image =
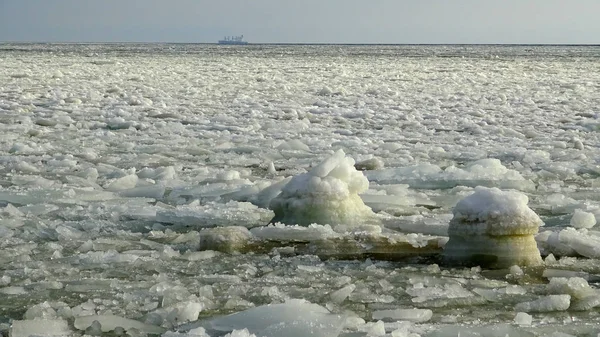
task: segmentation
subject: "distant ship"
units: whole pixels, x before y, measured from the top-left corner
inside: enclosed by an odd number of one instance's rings
[[[239,35],[241,36],[225,36],[223,39],[218,41],[218,44],[229,45],[247,45],[248,43],[247,41],[243,41],[243,35]]]

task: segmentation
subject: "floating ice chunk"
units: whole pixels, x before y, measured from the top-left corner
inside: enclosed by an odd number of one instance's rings
[[[476,288],[472,291],[483,297],[487,300],[491,302],[499,302],[504,301],[510,297],[517,295],[522,295],[526,293],[525,289],[519,286],[508,286],[503,288],[490,289],[484,288]]]
[[[225,331],[248,329],[249,332],[258,336],[271,337],[337,337],[341,331],[345,320],[342,316],[332,314],[325,308],[318,305],[302,300],[293,299],[281,304],[272,304],[261,306],[230,315],[214,319],[208,322],[208,327],[214,330]]]
[[[370,181],[383,184],[400,183],[409,184],[412,188],[445,189],[455,187],[459,185],[473,187],[480,186],[495,187],[507,189],[515,189],[524,191],[535,190],[535,185],[531,180],[527,180],[517,171],[507,168],[501,164],[500,160],[492,158],[488,158],[473,162],[463,168],[452,166],[443,169],[436,165],[430,164],[421,164],[407,167],[368,171],[364,172]]]
[[[227,227],[221,227],[205,229],[200,232],[200,237],[199,248],[202,250],[209,250],[225,252],[229,253],[237,251],[243,251],[248,245],[253,236],[247,228],[239,226],[231,226]]]
[[[408,216],[402,218],[394,217],[382,220],[386,228],[388,228],[406,233],[418,233],[448,237],[448,224],[452,217],[452,214],[436,214],[435,218],[426,218],[421,215]]]
[[[377,157],[373,157],[373,158],[368,159],[358,162],[354,165],[356,169],[360,171],[371,170],[379,170],[383,169],[384,165],[384,164],[383,160]]]
[[[570,295],[575,299],[579,299],[596,294],[595,290],[591,288],[586,280],[582,278],[578,277],[562,278],[564,277],[554,277],[556,278],[551,278],[549,283],[546,287],[546,291],[550,294],[566,294]]]
[[[229,171],[220,172],[217,174],[216,179],[219,180],[226,181],[231,180],[235,180],[240,179],[241,176],[239,171],[233,170],[227,170]]]
[[[137,176],[142,179],[163,180],[172,180],[176,178],[176,172],[174,166],[167,166],[165,167],[161,167],[153,169],[151,168],[144,168],[137,172]]]
[[[229,284],[227,283],[236,284],[241,283],[242,281],[241,277],[236,275],[222,274],[221,275],[217,274],[213,274],[209,275],[204,275],[198,276],[202,281],[202,282],[210,284]]]
[[[256,337],[256,335],[249,332],[248,329],[242,329],[240,330],[234,330],[230,333],[227,334],[223,337]]]
[[[187,260],[190,261],[195,261],[208,260],[218,256],[219,253],[215,252],[217,251],[208,250],[204,250],[206,251],[201,251],[195,252],[189,251],[182,255],[182,258]]]
[[[30,216],[33,215],[38,216],[50,213],[60,209],[58,206],[48,203],[46,204],[39,204],[23,206],[18,209],[25,214],[26,214]]]
[[[554,232],[549,230],[541,232],[536,236],[536,240],[538,243],[538,247],[546,253],[550,253],[550,255],[554,256],[554,254],[558,256],[573,256],[577,255],[574,249],[569,246],[566,237],[560,232]]]
[[[12,229],[3,224],[1,225],[0,226],[0,238],[6,239],[13,236],[16,233]],[[7,224],[10,222],[11,226],[9,227],[18,227],[22,225],[22,222],[18,220],[13,219],[7,220],[9,219],[3,221]],[[1,281],[0,285],[2,285]]]
[[[343,150],[339,149],[341,150],[336,151],[332,156],[327,158],[319,164],[313,168],[310,172],[311,176],[323,178],[330,174],[330,172],[339,167],[343,169],[348,167],[343,167],[344,161],[354,164],[353,160],[351,158],[347,158]]]
[[[229,201],[225,204],[221,203],[211,202],[204,205],[200,205],[194,202],[188,205],[179,206],[175,209],[167,209],[157,210],[156,217],[156,221],[176,225],[180,225],[201,228],[220,226],[233,226],[240,225],[246,227],[254,227],[264,225],[273,214],[270,210],[260,208],[250,203],[246,202]]]
[[[549,162],[550,160],[550,153],[540,150],[528,150],[524,155],[521,161],[524,164],[533,165],[539,163]]]
[[[38,319],[34,320],[13,320],[9,336],[16,337],[45,336],[68,336],[72,335],[72,331],[70,330],[66,320],[58,319]]]
[[[412,287],[406,289],[406,293],[413,297],[411,302],[420,303],[432,300],[443,299],[473,298],[475,295],[458,283],[433,284],[429,286],[420,282],[415,282]],[[434,281],[433,277],[430,281]]]
[[[310,148],[305,144],[301,141],[297,139],[292,139],[277,146],[277,149],[282,150],[289,150],[304,151],[309,152]]]
[[[78,161],[71,155],[64,155],[66,156],[58,155],[60,156],[56,156],[52,159],[47,161],[46,165],[51,167],[54,168],[73,168],[77,167],[78,163]]]
[[[330,293],[329,295],[333,303],[337,303],[337,304],[341,303],[356,289],[356,285],[352,284],[350,284],[338,290],[337,290]]]
[[[26,176],[14,175],[11,180],[12,184],[18,186],[38,188],[47,188],[55,185],[55,181],[49,180],[37,175],[31,176],[30,175]]]
[[[206,307],[203,304],[196,301],[183,301],[163,309],[168,312],[166,319],[174,325],[178,325],[182,323],[193,321],[197,320],[200,312]]]
[[[96,182],[99,176],[98,170],[97,169],[92,167],[93,168],[89,168],[82,170],[79,174],[79,176],[92,182]]]
[[[50,302],[46,301],[39,304],[35,305],[31,307],[25,312],[24,317],[26,320],[37,319],[54,319],[61,318],[65,319],[73,317],[72,311],[66,303],[62,302]]]
[[[165,193],[166,189],[164,186],[157,184],[156,185],[142,186],[127,189],[119,190],[118,195],[123,197],[134,198],[144,198],[161,199]]]
[[[329,96],[333,94],[333,90],[330,88],[326,86],[323,86],[317,93],[317,95],[322,96]]]
[[[249,187],[252,189],[254,187],[250,181],[246,180],[226,180],[220,179],[209,178],[205,179],[203,184],[190,187],[177,187],[170,193],[168,199],[180,204],[195,199],[208,201],[212,200],[216,201],[220,199],[234,199],[226,196],[235,196],[239,197],[244,195],[244,190]],[[256,193],[256,191],[252,191],[248,194]]]
[[[383,336],[386,334],[385,328],[385,324],[383,321],[379,320],[380,321],[372,322],[368,322],[361,327],[360,328],[361,331],[365,332],[368,337],[372,337]]]
[[[354,160],[346,156],[342,149],[316,166],[309,172],[295,176],[283,189],[281,193],[271,201],[269,207],[275,212],[275,216],[270,222],[280,222],[292,225],[296,224],[306,226],[313,223],[326,224],[335,224],[358,225],[362,223],[375,221],[374,214],[370,208],[365,205],[358,194],[367,190],[369,183],[365,176],[354,168]]]
[[[534,236],[538,231],[539,226],[543,224],[539,216],[527,206],[528,200],[527,196],[518,192],[502,191],[496,188],[477,187],[474,193],[460,201],[453,210],[454,216],[450,223],[448,232],[450,238],[444,249],[444,257],[447,262],[452,263],[481,265],[486,267],[499,268],[507,268],[513,265],[535,265],[543,263]]]
[[[553,295],[545,296],[533,301],[520,303],[515,306],[515,311],[532,312],[543,312],[564,311],[568,309],[570,305],[571,301],[571,296],[564,294],[562,295]]]
[[[149,334],[158,334],[163,333],[166,329],[153,325],[134,320],[112,315],[91,315],[87,316],[77,317],[74,322],[74,325],[76,329],[84,331],[96,321],[100,323],[101,331],[106,332],[114,330],[118,327],[128,330],[135,329],[142,333]]]
[[[10,286],[6,287],[0,288],[0,294],[15,295],[23,295],[28,293],[28,292],[24,287],[18,286]]]
[[[569,309],[575,311],[587,311],[593,308],[600,306],[600,295],[591,295],[580,299],[578,299],[572,303]]]
[[[138,123],[134,121],[128,121],[123,118],[123,117],[115,117],[108,119],[106,122],[107,128],[110,130],[120,130],[127,129],[131,127],[136,127],[140,123]],[[140,105],[141,103],[140,104],[136,104],[136,105]]]
[[[521,326],[529,326],[532,324],[533,318],[532,316],[524,312],[518,312],[515,317],[514,319],[514,323]]]
[[[19,160],[18,160],[14,162],[8,167],[17,171],[28,173],[39,173],[40,171],[37,167],[32,164],[25,161]]]
[[[517,266],[518,265],[514,265],[509,268],[509,272],[511,276],[516,277],[520,277],[524,275],[524,272],[521,267]]]
[[[373,311],[372,315],[373,319],[378,320],[383,320],[387,319],[396,320],[401,320],[415,322],[420,323],[429,321],[432,317],[433,313],[431,309],[395,309],[391,310],[383,310]]]
[[[544,241],[544,237],[537,238],[547,251],[548,251],[559,256],[570,256],[579,255],[590,258],[600,258],[600,236],[589,234],[586,229],[578,230],[574,228],[567,228],[557,232],[552,232]]]
[[[27,144],[19,143],[14,143],[10,149],[9,148],[9,153],[12,153],[27,154],[36,152],[36,149],[33,148]]]
[[[360,195],[363,202],[376,212],[384,211],[390,214],[417,214],[421,211],[418,205],[424,205],[435,206],[435,202],[431,201],[426,198],[422,198],[414,193],[407,193],[403,195],[370,194],[370,191]]]
[[[312,318],[306,319],[301,316],[292,321],[286,322],[286,321],[270,325],[264,329],[257,332],[257,336],[270,337],[337,337],[340,333],[344,320],[334,315],[329,315],[316,318]]]
[[[555,264],[557,261],[555,257],[552,253],[549,253],[544,259],[545,264],[548,265]],[[537,242],[537,238],[536,236],[536,240]]]
[[[565,294],[570,295],[572,299],[570,309],[578,311],[588,310],[600,305],[600,294],[595,289],[591,288],[586,280],[580,277],[572,277],[568,278],[558,277],[551,278],[549,283],[546,287],[546,291],[550,294]]]
[[[513,337],[534,337],[538,335],[520,328],[512,326],[508,324],[497,324],[499,325],[494,325],[479,327],[449,326],[441,328],[433,332],[423,335],[425,337],[458,337],[456,336],[465,337],[504,337],[508,336]]]
[[[543,271],[542,276],[549,279],[554,278],[566,278],[579,277],[585,279],[583,280],[587,280],[593,277],[589,273],[582,271],[576,271],[560,269],[556,269],[548,268]]]
[[[5,217],[17,218],[25,216],[25,214],[17,208],[11,204],[9,202],[8,204],[2,208],[0,208],[0,216]]]
[[[107,190],[112,191],[119,191],[129,189],[131,189],[135,187],[138,181],[138,176],[134,174],[131,174],[117,179],[109,183],[106,187]]]
[[[596,219],[594,214],[589,212],[586,212],[580,209],[576,209],[574,212],[572,217],[570,221],[570,225],[576,228],[591,228],[596,225]]]
[[[572,212],[577,208],[581,207],[580,202],[572,198],[560,193],[552,193],[539,200],[538,199],[539,207],[545,209],[549,211],[553,214],[558,214]]]
[[[341,236],[333,230],[330,225],[322,225],[312,224],[306,227],[297,225],[291,226],[287,226],[280,223],[276,223],[265,227],[257,227],[250,230],[254,236],[263,240],[280,241],[308,241],[321,240],[339,237]]]
[[[272,161],[268,163],[267,172],[267,174],[271,175],[275,175],[277,172],[273,162]]]
[[[86,335],[90,335],[97,336],[102,334],[101,324],[100,322],[96,320],[97,321],[93,321],[91,325],[87,328],[85,329],[85,333]]]
[[[77,176],[69,175],[68,175],[64,177],[64,179],[68,185],[81,188],[90,188],[96,190],[102,190],[103,188],[94,181],[96,180],[89,180],[85,178]]]
[[[105,251],[89,252],[79,255],[78,259],[79,263],[84,264],[90,264],[113,263],[130,263],[136,261],[139,257],[138,255],[125,253],[119,253],[114,250]]]
[[[354,230],[350,230],[344,226],[336,226],[335,231],[343,236],[336,238],[331,238],[324,240],[311,241],[306,248],[296,247],[298,251],[302,251],[306,253],[315,254],[323,258],[333,258],[350,259],[363,258],[367,256],[374,256],[384,259],[395,259],[404,257],[415,256],[436,255],[441,252],[442,243],[446,238],[433,237],[419,234],[405,234],[385,232],[381,232],[381,227],[375,225],[354,227]],[[379,228],[380,232],[373,231],[369,228]]]
[[[202,327],[197,327],[199,328],[192,329],[188,332],[190,335],[190,337],[210,337],[207,333],[206,335],[205,329]]]
[[[40,118],[39,118],[34,121],[35,125],[50,127],[56,126],[58,122],[57,121],[56,119]]]

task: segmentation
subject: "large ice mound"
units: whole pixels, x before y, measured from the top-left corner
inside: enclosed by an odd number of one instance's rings
[[[247,329],[251,333],[257,336],[272,337],[284,336],[289,337],[337,337],[341,331],[345,320],[343,316],[332,314],[325,307],[299,299],[289,299],[285,303],[265,305],[211,320],[207,325],[207,329],[215,331],[231,331]]]
[[[307,226],[313,223],[336,225],[342,224],[351,226],[375,221],[375,215],[371,209],[365,205],[358,194],[368,189],[369,183],[363,173],[355,169],[353,159],[345,155],[344,151],[340,149],[332,156],[326,159],[308,172],[293,177],[283,188],[280,194],[270,202],[269,208],[273,210],[275,215],[271,222],[279,222],[291,225],[297,224]]]
[[[453,217],[448,228],[449,240],[444,249],[444,259],[451,264],[479,265],[492,268],[505,268],[514,265],[528,266],[540,264],[542,260],[534,237],[543,223],[537,214],[527,206],[529,197],[519,192],[513,191],[502,191],[497,188],[476,187],[474,193],[461,200],[453,209]]]

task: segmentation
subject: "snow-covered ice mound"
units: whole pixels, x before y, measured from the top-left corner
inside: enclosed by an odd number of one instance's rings
[[[340,149],[332,156],[325,160],[308,172],[293,177],[283,188],[280,194],[271,201],[269,207],[276,213],[271,222],[279,222],[292,225],[296,224],[306,226],[313,223],[334,225],[343,224],[352,226],[367,223],[372,223],[376,218],[372,210],[364,203],[358,194],[367,190],[369,186],[367,178],[360,172],[355,169],[353,159],[345,155],[344,151]]]
[[[504,268],[514,265],[520,265],[524,266],[541,264],[542,260],[534,237],[543,223],[537,214],[527,206],[529,197],[521,193],[513,191],[502,191],[496,188],[477,187],[474,193],[461,200],[453,209],[453,217],[448,228],[449,240],[444,249],[444,258],[448,263],[455,264],[478,265],[494,268]]]
[[[345,320],[343,316],[332,314],[324,307],[304,300],[292,299],[284,303],[264,305],[226,316],[213,319],[207,323],[206,330],[225,331],[231,331],[247,329],[251,333],[257,336],[272,337],[337,337],[341,331]]]
[[[446,189],[458,186],[465,186],[474,187],[478,186],[495,187],[506,189],[514,189],[522,191],[528,191],[535,190],[535,184],[530,180],[524,178],[518,171],[505,167],[498,158],[486,158],[474,161],[462,168],[453,165],[443,168],[437,165],[429,163],[424,163],[405,167],[391,168],[369,171],[365,172],[369,181],[381,184],[408,184],[411,188],[422,189]]]

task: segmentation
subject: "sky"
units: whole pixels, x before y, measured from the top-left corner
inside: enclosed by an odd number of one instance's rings
[[[227,35],[244,35],[246,40],[252,43],[378,43],[401,44],[476,43],[523,44],[600,44],[600,0],[595,0],[0,0],[0,42],[168,42],[213,43]]]

